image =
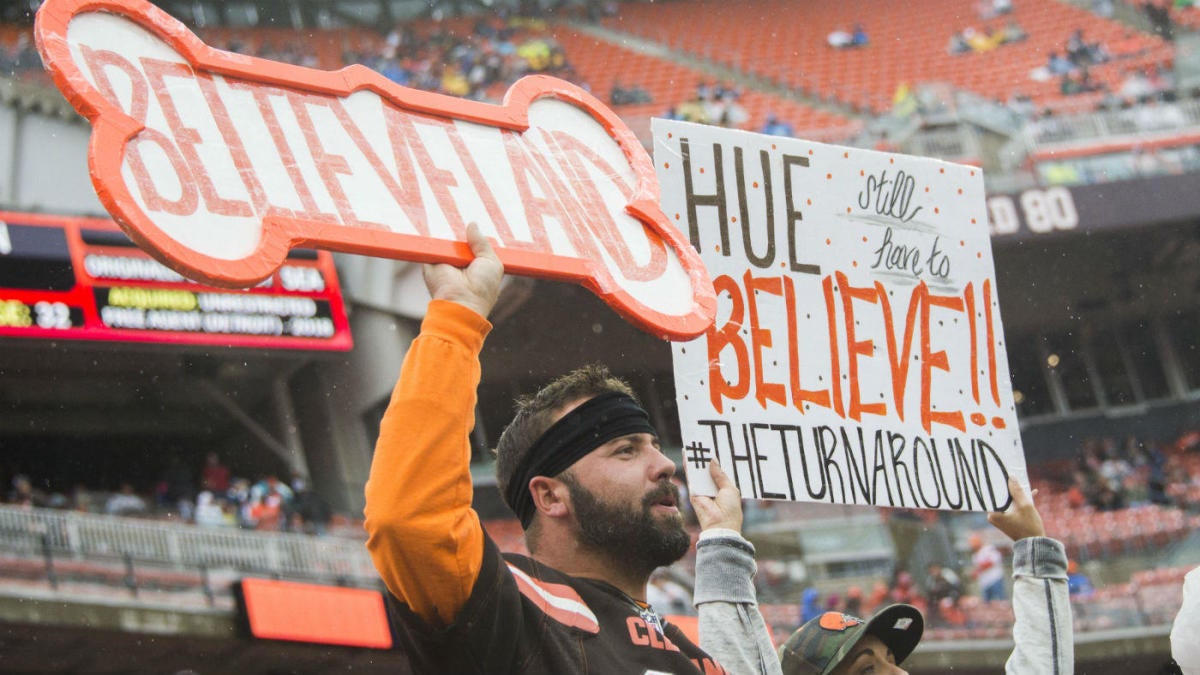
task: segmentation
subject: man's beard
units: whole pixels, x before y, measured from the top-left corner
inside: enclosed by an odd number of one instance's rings
[[[609,554],[632,572],[648,575],[656,568],[673,563],[683,557],[690,546],[690,536],[683,526],[682,517],[667,519],[656,518],[650,509],[666,495],[674,495],[677,506],[679,502],[678,489],[668,481],[663,482],[643,499],[640,510],[605,502],[582,486],[570,475],[562,475],[558,478],[567,485],[574,509],[582,542],[595,550]]]

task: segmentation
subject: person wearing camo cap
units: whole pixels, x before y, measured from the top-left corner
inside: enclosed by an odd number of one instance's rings
[[[873,674],[878,672],[879,662],[891,668],[883,673],[902,672],[894,666],[903,661],[917,646],[922,636],[924,623],[921,613],[911,605],[895,604],[878,611],[869,621],[847,614],[831,611],[811,620],[792,634],[780,650],[781,665],[784,675],[827,675],[831,673],[857,673],[856,665],[876,667],[876,671],[866,670]]]
[[[1013,540],[1013,607],[1015,618],[1013,629],[1014,649],[1006,664],[1006,673],[1025,675],[1070,675],[1073,671],[1073,627],[1067,580],[1067,561],[1064,547],[1060,542],[1046,537],[1042,521],[1031,499],[1014,478],[1008,480],[1013,503],[1006,512],[988,514],[989,522]],[[919,610],[907,604],[894,604],[879,611],[868,620],[838,612],[827,612],[807,622],[793,633],[778,650],[783,675],[908,675],[899,665],[918,647],[924,628],[924,620]]]

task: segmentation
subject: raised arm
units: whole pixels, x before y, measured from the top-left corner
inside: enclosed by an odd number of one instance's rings
[[[390,592],[435,628],[450,624],[469,596],[483,560],[483,535],[478,516],[470,507],[472,499],[469,434],[473,426],[476,391],[480,377],[479,352],[491,326],[486,317],[497,299],[504,268],[477,226],[468,227],[468,242],[476,258],[463,270],[447,265],[425,265],[424,278],[432,298],[419,334],[408,351],[393,395],[383,418],[366,489],[365,526],[368,533],[367,545],[376,567]]]
[[[1031,499],[1015,479],[1010,476],[1009,489],[1014,502],[1006,512],[988,514],[989,522],[1013,540],[1013,606],[1015,617],[1013,631],[1014,649],[1006,665],[1006,672],[1015,675],[1069,675],[1074,672],[1073,623],[1066,573],[1067,559],[1062,543],[1046,537],[1043,522]]]
[[[717,490],[715,497],[692,495],[690,499],[702,529],[697,546],[695,601],[699,616],[700,646],[732,675],[781,675],[781,665],[770,638],[770,634],[758,608],[753,578],[756,571],[753,545],[740,535],[743,518],[740,493],[717,462],[709,462],[709,470]]]

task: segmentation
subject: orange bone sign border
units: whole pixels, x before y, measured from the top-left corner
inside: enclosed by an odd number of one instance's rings
[[[90,174],[101,201],[129,236],[163,263],[196,280],[220,286],[245,287],[266,278],[281,264],[290,248],[303,246],[419,262],[467,263],[472,256],[465,242],[465,222],[479,222],[510,273],[582,283],[641,329],[668,339],[690,339],[703,333],[713,321],[716,304],[712,284],[697,253],[661,211],[652,161],[625,123],[582,88],[549,76],[529,76],[514,83],[499,106],[401,87],[360,64],[327,72],[226,52],[208,46],[175,19],[144,0],[47,0],[37,12],[36,44],[58,87],[93,127],[89,152]]]

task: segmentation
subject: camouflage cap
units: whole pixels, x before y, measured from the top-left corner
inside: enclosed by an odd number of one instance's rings
[[[807,622],[793,633],[778,650],[784,675],[829,675],[851,651],[863,635],[870,634],[878,638],[892,650],[898,665],[915,649],[923,633],[923,616],[914,606],[896,603],[878,612],[868,621],[838,612],[827,612]]]

